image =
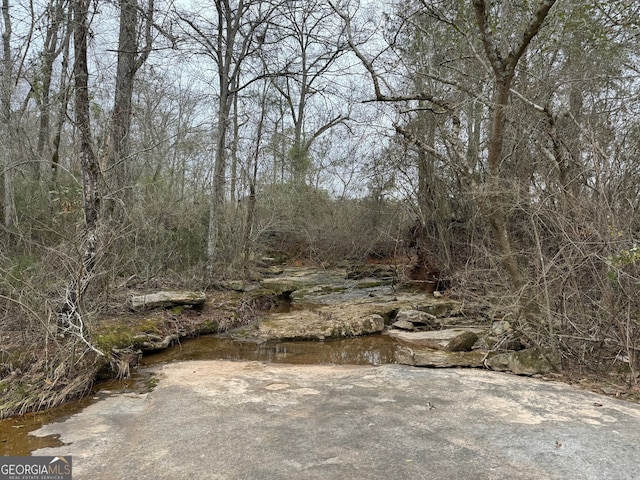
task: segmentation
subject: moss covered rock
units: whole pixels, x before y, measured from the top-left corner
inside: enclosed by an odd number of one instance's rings
[[[489,368],[500,371],[510,371],[516,374],[523,375],[527,375],[544,374],[561,370],[561,360],[559,355],[547,349],[537,348],[528,349],[498,354],[488,359],[486,363]]]

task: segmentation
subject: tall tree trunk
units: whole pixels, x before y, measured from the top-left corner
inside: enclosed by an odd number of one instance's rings
[[[88,88],[87,37],[88,31],[87,19],[88,15],[89,0],[75,0],[75,24],[74,41],[75,61],[74,68],[75,90],[75,122],[80,136],[79,147],[80,162],[82,171],[85,226],[89,237],[95,234],[98,224],[100,198],[98,190],[99,166],[92,148],[92,141],[90,125],[90,106]]]
[[[136,0],[120,0],[120,19],[115,96],[111,123],[111,156],[109,168],[112,169],[111,176],[114,180],[113,185],[119,197],[122,193],[127,175],[128,138],[131,120],[131,108],[134,84],[136,52],[138,48],[137,36],[138,10]]]
[[[248,171],[252,171],[252,175],[248,175],[249,191],[243,242],[243,268],[247,270],[252,251],[253,251],[252,238],[255,220],[255,216],[257,200],[257,194],[256,190],[258,173],[258,165],[260,154],[262,136],[267,107],[266,105],[268,96],[266,86],[262,93],[261,109],[260,118],[257,126],[254,152],[252,160],[254,165],[249,162]]]
[[[207,272],[210,278],[214,271],[215,262],[218,258],[219,241],[220,233],[222,230],[224,219],[226,174],[226,136],[228,129],[229,118],[228,103],[228,93],[227,88],[221,88],[219,107],[215,157],[210,200],[209,228],[207,246]]]
[[[74,0],[74,42],[75,120],[79,135],[78,150],[82,173],[83,199],[85,226],[83,237],[83,255],[80,270],[72,281],[67,291],[65,302],[60,313],[60,317],[64,332],[74,335],[97,353],[102,354],[92,346],[88,337],[83,316],[83,297],[93,277],[98,258],[98,230],[100,199],[98,184],[100,169],[92,148],[90,125],[90,108],[88,88],[87,38],[88,32],[88,12],[90,0]]]
[[[238,92],[245,87],[240,84],[241,70],[244,61],[254,51],[253,44],[257,28],[265,21],[271,10],[262,11],[257,0],[246,1],[215,0],[216,22],[209,23],[215,27],[214,33],[204,31],[194,20],[184,16],[179,17],[190,26],[194,33],[193,38],[204,47],[205,51],[216,63],[218,74],[217,79],[218,85],[217,105],[218,109],[213,170],[212,174],[209,199],[209,217],[206,251],[207,261],[206,268],[207,282],[211,279],[217,263],[220,259],[219,250],[219,243],[223,225],[226,202],[226,181],[228,158],[227,148],[238,140],[226,138],[237,133],[231,128],[233,108]]]
[[[290,160],[292,165],[293,181],[295,185],[303,186],[306,182],[306,178],[309,168],[309,163],[308,152],[305,148],[303,134],[303,125],[304,121],[307,97],[307,74],[305,66],[306,62],[306,52],[302,51],[303,56],[302,63],[303,67],[300,96],[296,110],[293,106],[293,99],[289,99],[292,104],[292,115],[294,123],[294,140],[290,156]]]
[[[9,13],[9,0],[2,0],[2,14],[4,26],[2,37],[3,52],[2,65],[2,80],[0,96],[0,135],[3,140],[0,149],[1,160],[0,167],[2,169],[4,194],[3,199],[3,219],[5,227],[10,228],[16,223],[16,217],[14,193],[12,160],[13,134],[11,112],[11,99],[13,88],[13,68],[11,50],[11,38],[12,32],[11,19]]]
[[[67,27],[65,38],[62,45],[62,62],[60,74],[60,96],[58,110],[57,121],[55,127],[51,157],[51,190],[57,190],[57,182],[59,162],[60,148],[63,127],[66,121],[68,105],[70,95],[68,71],[69,66],[70,46],[70,41],[71,35],[74,31],[72,19],[73,17],[70,11],[67,18]]]
[[[45,157],[49,156],[51,151],[50,144],[50,123],[51,101],[50,94],[53,71],[53,65],[55,60],[62,50],[59,46],[59,36],[61,27],[65,17],[65,5],[66,1],[61,1],[51,2],[48,7],[49,26],[46,33],[43,57],[43,63],[41,68],[42,78],[42,83],[39,101],[40,107],[40,114],[37,145],[36,150],[37,160],[34,164],[34,172],[36,181],[40,180],[41,165],[40,160]]]
[[[151,28],[153,19],[154,5],[153,0],[149,2],[146,18],[145,45],[140,48],[138,34],[138,5],[137,0],[120,0],[120,16],[118,54],[114,104],[112,112],[110,137],[109,164],[111,187],[117,198],[126,198],[127,194],[129,171],[128,167],[129,147],[129,137],[131,125],[133,92],[136,74],[148,57],[152,45]]]
[[[488,166],[487,195],[482,201],[484,212],[492,228],[503,265],[516,289],[521,289],[525,283],[524,277],[512,248],[507,213],[509,206],[502,192],[504,187],[501,180],[501,164],[503,157],[503,140],[505,132],[506,114],[510,98],[510,91],[517,65],[529,46],[532,40],[538,33],[556,0],[542,0],[532,19],[526,27],[519,43],[512,46],[505,58],[495,39],[490,17],[485,0],[473,0],[476,21],[487,58],[494,73],[495,87],[491,125],[488,144],[487,162]]]
[[[502,264],[512,280],[514,288],[518,290],[522,288],[525,282],[512,247],[506,211],[509,207],[502,193],[505,186],[502,181],[500,167],[502,156],[503,141],[506,117],[506,111],[509,102],[510,88],[511,80],[498,84],[494,99],[494,105],[487,157],[488,169],[487,190],[487,198],[484,205],[486,214],[494,234],[501,257]]]
[[[230,173],[230,186],[229,190],[230,194],[230,203],[235,205],[238,192],[237,193],[238,170],[238,152],[239,132],[240,126],[239,122],[238,101],[238,95],[234,95],[233,102],[233,110],[231,122],[232,124],[232,135],[230,147],[231,170]],[[233,87],[237,90],[237,85]]]
[[[210,209],[207,244],[207,276],[209,280],[214,273],[216,261],[220,259],[218,254],[220,235],[223,228],[226,199],[227,139],[230,123],[230,119],[234,98],[237,94],[233,87],[237,84],[237,76],[239,72],[239,66],[234,63],[234,59],[236,38],[239,33],[241,16],[244,10],[244,4],[241,0],[237,9],[233,9],[228,0],[217,0],[216,5],[218,18],[216,43],[215,47],[216,61],[218,68],[218,82],[219,90],[215,156],[210,199]]]

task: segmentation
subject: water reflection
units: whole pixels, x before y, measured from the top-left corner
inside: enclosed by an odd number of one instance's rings
[[[179,344],[158,353],[145,355],[142,361],[143,367],[165,362],[187,360],[214,360],[212,359],[263,361],[277,363],[304,364],[332,364],[377,365],[395,363],[395,351],[399,341],[386,335],[371,335],[357,338],[331,340],[322,342],[314,341],[286,342],[260,344],[210,336],[205,336],[184,341]],[[95,386],[94,394],[80,401],[72,402],[54,409],[0,421],[0,455],[28,455],[33,449],[62,445],[56,437],[34,437],[27,434],[47,423],[62,419],[81,410],[85,406],[96,400],[101,393],[108,395],[113,393],[144,390],[145,386],[145,377],[138,371],[133,373],[132,377],[124,380],[104,382]]]
[[[93,397],[85,397],[84,399],[75,401],[44,411],[28,413],[22,416],[0,420],[0,456],[24,456],[36,449],[65,445],[59,440],[57,435],[38,437],[28,435],[28,433],[54,421],[59,421],[78,412],[93,401]]]
[[[211,360],[215,359],[261,361],[277,363],[306,364],[332,364],[377,365],[395,363],[395,351],[399,341],[386,335],[372,335],[362,337],[322,341],[301,341],[258,344],[251,342],[244,342],[212,336],[204,336],[197,339],[189,340],[156,354],[144,356],[143,365],[150,365],[163,362],[183,360]]]

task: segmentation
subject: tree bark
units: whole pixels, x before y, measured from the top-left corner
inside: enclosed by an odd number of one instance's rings
[[[506,85],[498,83],[494,99],[494,105],[487,157],[488,171],[487,190],[487,197],[484,201],[485,214],[489,220],[501,257],[502,263],[513,283],[514,288],[518,290],[522,288],[525,282],[516,257],[513,251],[506,210],[508,206],[502,192],[504,187],[500,173],[500,167],[502,156],[503,141],[506,118],[506,110],[508,106],[510,94],[510,80]]]
[[[74,0],[73,8],[74,18],[74,40],[75,122],[79,134],[78,151],[82,171],[83,203],[85,222],[83,238],[83,255],[80,270],[67,289],[65,301],[59,313],[59,318],[65,333],[72,334],[97,353],[103,354],[91,345],[83,316],[83,297],[93,277],[98,258],[98,228],[100,201],[98,186],[100,169],[92,148],[90,125],[90,108],[88,86],[87,39],[88,33],[88,13],[90,0]]]
[[[70,11],[67,16],[67,31],[62,46],[62,62],[60,74],[60,96],[57,120],[55,127],[51,157],[51,190],[56,190],[57,186],[59,162],[60,148],[63,127],[66,121],[70,94],[68,73],[70,52],[70,39],[74,29],[72,20],[73,16]]]
[[[146,17],[145,44],[141,49],[138,36],[138,5],[137,0],[120,0],[120,17],[117,68],[114,101],[111,122],[109,161],[110,177],[112,178],[111,187],[116,197],[121,198],[126,197],[128,177],[129,137],[131,125],[133,92],[136,74],[148,57],[152,45],[151,28],[153,20],[154,2],[150,0]]]
[[[79,153],[82,172],[85,225],[89,237],[95,234],[98,223],[100,200],[98,189],[99,171],[99,166],[93,151],[90,124],[90,107],[88,87],[87,37],[88,33],[87,17],[88,17],[89,0],[74,0],[74,16],[75,20],[74,43],[75,60],[74,67],[75,93],[75,121],[80,136],[79,143]]]
[[[232,67],[236,37],[239,27],[239,18],[234,18],[228,0],[216,1],[218,21],[217,27],[216,62],[218,66],[218,84],[219,88],[216,145],[210,203],[209,225],[207,247],[207,273],[209,278],[213,275],[215,262],[218,256],[219,238],[222,229],[224,218],[227,157],[226,153],[227,135],[230,123],[230,114],[233,103],[232,88],[234,82]],[[240,1],[236,15],[242,15],[244,2]]]
[[[2,37],[3,52],[2,65],[2,80],[0,98],[0,134],[3,139],[0,149],[1,161],[0,166],[3,177],[3,215],[4,227],[11,228],[16,222],[15,200],[14,195],[13,174],[12,155],[13,139],[11,107],[11,99],[13,88],[13,64],[11,52],[11,43],[12,27],[9,12],[9,0],[2,0],[2,14],[4,26]]]
[[[40,160],[51,153],[50,136],[50,125],[51,99],[50,95],[54,61],[58,56],[64,47],[65,38],[63,38],[62,49],[59,45],[59,37],[61,28],[65,18],[65,5],[66,1],[62,0],[61,1],[51,2],[48,7],[49,24],[46,34],[43,55],[43,61],[41,69],[42,77],[41,93],[38,100],[40,107],[40,114],[37,145],[36,150],[37,159],[34,166],[35,180],[39,181],[41,169]]]
[[[501,166],[503,154],[503,143],[506,121],[506,113],[510,99],[510,92],[517,65],[529,46],[531,41],[539,31],[556,0],[542,0],[533,18],[526,27],[521,41],[504,57],[494,38],[485,0],[473,0],[476,21],[487,58],[494,73],[495,87],[491,127],[488,143],[487,166],[488,164],[487,198],[482,200],[485,213],[493,230],[503,265],[510,277],[514,287],[519,290],[524,286],[525,281],[512,247],[508,224],[507,205],[502,193]]]

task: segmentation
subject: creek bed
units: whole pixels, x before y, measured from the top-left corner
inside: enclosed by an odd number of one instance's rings
[[[149,374],[145,372],[145,367],[176,361],[199,360],[213,360],[260,361],[278,363],[307,364],[335,364],[376,365],[396,363],[395,353],[397,346],[401,344],[397,339],[383,334],[375,334],[360,337],[322,341],[290,341],[260,344],[253,342],[235,340],[214,335],[184,340],[177,344],[156,353],[145,354],[139,369],[133,372],[131,377],[123,380],[112,380],[96,384],[88,397],[46,411],[33,413],[0,421],[0,455],[28,455],[34,450],[46,447],[63,445],[55,436],[35,437],[27,434],[45,424],[63,420],[80,411],[93,402],[112,394],[143,391],[149,389]]]
[[[258,344],[254,342],[235,340],[218,336],[203,336],[196,339],[187,340],[154,354],[145,355],[142,361],[143,367],[170,361],[193,360],[212,360],[261,361],[277,363],[308,364],[335,364],[376,365],[396,363],[395,354],[397,346],[401,344],[397,339],[383,334],[321,341],[284,341]]]

